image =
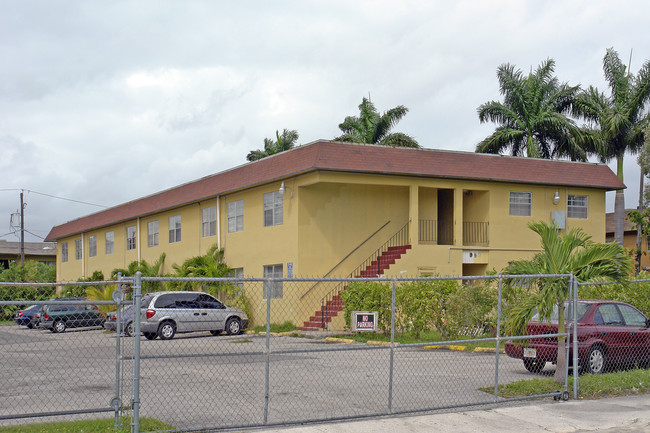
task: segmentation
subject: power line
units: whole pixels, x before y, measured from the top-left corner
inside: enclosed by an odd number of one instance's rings
[[[27,192],[45,196],[62,200],[83,204],[94,206],[98,207],[107,208],[108,206],[92,203],[87,202],[53,195],[36,191],[25,189],[0,189],[1,192],[12,191],[25,191]]]

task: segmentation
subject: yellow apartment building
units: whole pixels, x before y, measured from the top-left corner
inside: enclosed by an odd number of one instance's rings
[[[188,257],[204,254],[213,244],[224,248],[226,262],[241,277],[342,277],[379,274],[388,276],[451,275],[481,275],[490,269],[501,270],[511,260],[530,256],[539,250],[539,239],[526,225],[533,220],[554,221],[562,230],[580,226],[597,241],[605,242],[605,192],[626,187],[606,165],[425,149],[396,148],[325,141],[318,141],[55,226],[45,240],[57,242],[57,281],[73,281],[100,269],[107,277],[114,268],[124,268],[133,260],[155,261],[163,251],[167,254],[165,272],[171,272],[171,263],[181,263]],[[307,322],[331,287],[288,285],[274,297],[296,313],[295,321]],[[261,287],[257,292],[246,292],[254,305],[264,298]]]

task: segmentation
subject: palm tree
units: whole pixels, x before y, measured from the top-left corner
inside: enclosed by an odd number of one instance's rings
[[[213,245],[205,255],[192,257],[187,259],[180,265],[174,264],[172,266],[178,277],[216,278],[221,278],[228,277],[233,270],[225,264],[223,260],[224,252],[223,248],[219,249],[217,245]],[[208,283],[201,289],[215,293],[226,286],[222,283]],[[182,290],[193,290],[193,282],[181,282],[176,285]]]
[[[604,162],[615,158],[617,162],[617,175],[623,182],[623,159],[626,152],[636,153],[644,143],[644,128],[650,121],[650,114],[645,112],[645,107],[650,98],[650,61],[646,61],[635,77],[619,59],[618,53],[612,48],[608,48],[603,60],[603,70],[610,89],[609,98],[592,86],[577,96],[574,110],[574,114],[588,121],[587,127],[595,134],[598,140],[598,154]],[[617,190],[615,202],[615,240],[622,245],[625,213],[624,190]]]
[[[247,156],[247,161],[255,161],[293,148],[299,137],[298,131],[284,129],[282,135],[276,129],[276,140],[265,138],[264,141],[264,150],[252,150]]]
[[[631,259],[622,246],[614,243],[601,244],[592,242],[590,237],[578,228],[563,234],[554,226],[541,221],[528,224],[530,228],[540,236],[543,250],[530,259],[513,261],[503,272],[508,275],[573,274],[579,281],[584,282],[602,278],[607,278],[618,281],[624,280],[632,270]],[[565,317],[564,304],[569,294],[569,285],[566,278],[521,277],[510,281],[510,284],[532,288],[531,292],[513,308],[505,329],[513,335],[525,335],[526,325],[537,309],[541,320],[549,320],[555,307],[558,312],[558,333],[565,333]],[[557,365],[554,380],[563,383],[565,366],[565,337],[558,337]]]
[[[394,147],[405,147],[418,148],[420,147],[416,140],[408,135],[403,133],[390,133],[391,129],[405,116],[409,109],[404,106],[400,105],[387,111],[381,116],[370,99],[364,97],[359,107],[360,113],[359,117],[351,116],[346,117],[339,127],[344,134],[333,139],[337,141],[383,145]]]
[[[476,147],[476,153],[500,153],[509,148],[513,156],[540,157],[549,159],[567,157],[573,160],[587,160],[588,136],[579,129],[573,120],[565,116],[570,113],[573,101],[579,90],[579,86],[570,86],[566,83],[560,83],[554,75],[555,63],[554,59],[547,59],[526,76],[510,64],[502,64],[497,70],[500,92],[504,98],[503,102],[491,101],[480,105],[477,110],[481,124],[488,121],[499,124],[494,133],[482,140]]]
[[[124,276],[134,276],[139,271],[143,277],[155,277],[163,275],[163,268],[166,257],[166,253],[163,252],[153,264],[149,264],[146,260],[136,261],[131,262],[126,269],[121,268],[115,269],[111,272],[111,279],[116,280],[118,273],[120,273]],[[164,284],[159,281],[147,281],[142,283],[142,292],[145,293],[154,291],[163,290]]]

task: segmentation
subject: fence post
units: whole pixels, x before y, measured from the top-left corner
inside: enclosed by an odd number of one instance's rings
[[[574,301],[573,322],[573,364],[574,368],[573,373],[573,389],[574,399],[578,399],[579,385],[578,347],[577,324],[577,311],[578,291],[579,285],[576,277],[573,275],[573,297]]]
[[[134,325],[134,362],[133,393],[133,398],[132,409],[133,407],[132,433],[139,433],[139,410],[140,398],[139,394],[140,370],[140,319],[141,309],[142,283],[141,279],[142,275],[140,271],[137,271],[134,280]]]
[[[388,402],[388,412],[392,414],[392,401],[393,381],[394,359],[394,351],[395,321],[396,299],[396,279],[393,279],[392,284],[391,314],[391,337],[390,354],[389,377]]]
[[[276,280],[270,278],[264,282],[268,286],[263,289],[267,299],[266,329],[266,343],[265,378],[265,396],[263,422],[266,425],[268,421],[269,400],[270,394],[270,331],[271,309],[271,286],[272,288]]]
[[[502,297],[503,275],[499,273],[498,292],[497,319],[496,328],[496,339],[495,362],[495,384],[494,389],[495,401],[498,401],[499,370],[500,339],[501,341],[500,334],[501,319],[502,309]]]
[[[565,340],[565,374],[564,393],[568,392],[569,363],[569,350],[570,346],[569,337],[569,329],[574,330],[573,335],[575,335],[575,330],[573,327],[575,319],[574,315],[575,309],[573,305],[573,273],[571,273],[568,283],[569,293],[568,306],[565,310],[565,329],[564,331],[566,335]],[[567,320],[568,314],[572,314],[572,320],[567,327]],[[577,370],[576,365],[573,366],[574,371],[574,375]]]
[[[120,303],[118,300],[116,307],[116,353],[115,376],[115,397],[114,401],[115,417],[115,429],[119,429],[119,416],[122,404],[121,405],[120,380],[120,358],[121,354],[120,325],[121,318]],[[122,285],[118,281],[117,286],[117,292],[121,292]],[[121,282],[122,275],[118,271],[117,279]]]

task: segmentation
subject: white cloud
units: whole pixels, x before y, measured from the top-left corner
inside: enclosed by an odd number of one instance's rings
[[[357,114],[361,97],[370,95],[380,111],[402,104],[411,110],[395,129],[415,136],[423,146],[472,151],[477,143],[494,129],[494,124],[479,124],[475,109],[483,102],[500,98],[495,73],[497,66],[508,61],[525,71],[549,57],[556,59],[558,77],[573,84],[593,84],[606,91],[601,62],[606,48],[614,46],[625,60],[633,47],[632,70],[637,71],[643,61],[650,58],[650,33],[646,31],[649,6],[639,1],[517,1],[348,1],[210,2],[190,0],[184,2],[132,1],[99,2],[29,0],[4,3],[0,23],[0,58],[5,59],[0,70],[0,136],[3,189],[30,189],[90,202],[113,205],[243,163],[248,152],[263,146],[263,139],[284,128],[299,130],[301,143],[335,137],[343,117]],[[45,235],[52,226],[99,209],[31,194],[29,198],[29,223]],[[639,192],[634,156],[626,156],[627,207],[634,207]],[[17,192],[0,192],[0,214],[8,214],[16,209]]]

